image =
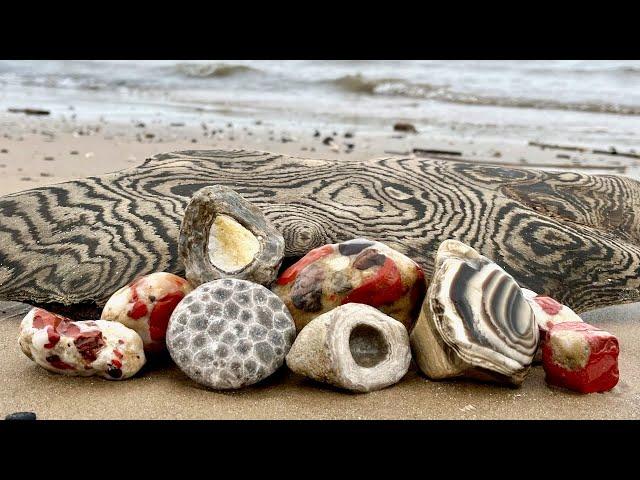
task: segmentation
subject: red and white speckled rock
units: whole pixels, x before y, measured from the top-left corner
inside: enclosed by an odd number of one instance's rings
[[[322,314],[344,304],[355,303],[370,305],[399,321],[409,330],[417,318],[426,289],[424,274],[420,266],[408,257],[384,244],[361,238],[337,244],[328,244],[312,250],[297,262],[282,272],[272,290],[282,299],[289,310],[299,331],[312,320]]]
[[[101,320],[93,321],[74,321],[39,308],[33,308],[23,319],[20,326],[19,343],[22,350],[28,357],[47,370],[57,373],[74,376],[87,376],[96,375],[113,380],[125,379],[136,374],[146,361],[140,336],[134,331],[119,323]]]
[[[553,325],[548,331],[542,347],[543,357],[543,365],[546,375],[547,383],[584,393],[601,392],[610,390],[618,383],[619,377],[618,363],[619,347],[618,340],[614,335],[583,322],[565,322]]]
[[[192,286],[183,278],[167,272],[157,272],[139,278],[114,293],[107,302],[102,312],[101,319],[119,322],[137,332],[143,340],[145,351],[150,352],[162,351],[166,348],[165,341],[166,330],[170,317],[178,303],[192,290]]]
[[[582,319],[569,307],[558,302],[553,298],[546,296],[542,296],[528,289],[522,288],[523,295],[530,305],[534,313],[535,320],[538,326],[540,333],[539,347],[534,357],[534,363],[542,363],[542,345],[550,328],[555,324],[567,322],[582,322]]]

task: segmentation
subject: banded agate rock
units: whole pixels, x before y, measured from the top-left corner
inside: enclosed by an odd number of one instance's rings
[[[539,329],[540,336],[539,345],[534,358],[534,362],[538,363],[542,362],[542,344],[550,328],[557,323],[572,322],[581,322],[582,320],[574,311],[567,306],[560,303],[548,296],[541,296],[530,290],[523,288],[522,291],[525,298],[529,303],[533,310],[535,319]]]
[[[20,326],[19,343],[23,352],[38,365],[52,372],[74,376],[88,376],[95,375],[111,380],[120,380],[134,376],[146,362],[142,340],[136,332],[119,323],[101,320],[91,321],[74,321],[39,308],[33,308],[23,319]]]
[[[516,385],[521,384],[527,374],[537,347],[539,335],[533,312],[514,279],[496,264],[465,244],[454,240],[446,240],[440,246],[436,255],[434,274],[417,322],[411,334],[411,341],[415,358],[419,367],[429,378],[440,379],[463,376],[486,381],[494,381]]]
[[[399,252],[379,242],[360,238],[337,244],[330,244],[314,249],[280,275],[272,290],[282,299],[293,316],[297,329],[300,330],[314,318],[341,305],[349,303],[360,303],[370,305],[399,321],[409,330],[415,321],[426,289],[424,275],[418,264]]]
[[[172,358],[181,370],[194,381],[214,389],[234,389],[253,384],[262,380],[281,367],[295,337],[295,326],[289,313],[280,299],[265,287],[244,280],[222,279],[200,285],[181,301],[172,314],[167,332],[167,347]]]
[[[320,382],[325,382],[341,388],[357,392],[367,392],[381,389],[396,383],[405,375],[409,367],[411,358],[409,336],[406,329],[401,323],[370,306],[356,303],[349,303],[336,308],[319,316],[306,325],[299,334],[286,358],[287,365],[292,371]]]
[[[565,388],[584,393],[602,392],[610,390],[618,383],[619,377],[618,363],[619,345],[617,338],[611,334],[581,321],[559,323],[551,326],[544,340],[542,349],[543,355],[543,365],[546,375],[545,379],[548,384]]]
[[[199,189],[193,196],[186,208],[179,235],[178,250],[186,271],[186,278],[195,286],[221,278],[230,278],[243,279],[268,286],[275,280],[284,255],[284,240],[282,236],[259,209],[228,187],[217,185]]]
[[[137,332],[143,340],[144,348],[147,353],[165,351],[165,335],[169,319],[175,307],[193,288],[185,279],[167,272],[157,272],[139,278],[114,293],[106,303],[101,315],[101,319],[119,322]]]

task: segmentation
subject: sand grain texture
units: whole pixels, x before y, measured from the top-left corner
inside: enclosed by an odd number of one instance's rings
[[[640,418],[640,325],[637,321],[637,308],[630,318],[623,318],[620,307],[615,308],[616,320],[601,321],[595,324],[616,334],[620,341],[620,382],[612,391],[602,394],[582,395],[545,386],[543,367],[535,366],[520,389],[463,381],[432,382],[421,376],[413,365],[401,383],[386,389],[366,394],[346,393],[294,374],[284,367],[262,383],[233,392],[221,392],[206,390],[189,379],[168,360],[154,366],[148,364],[137,377],[119,382],[93,378],[75,378],[49,373],[32,362],[20,351],[17,341],[20,318],[0,319],[0,361],[3,366],[0,382],[0,418],[17,411],[34,411],[40,419],[635,419]]]

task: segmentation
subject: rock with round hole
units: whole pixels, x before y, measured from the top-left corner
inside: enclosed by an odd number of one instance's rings
[[[222,278],[231,278],[242,279],[269,286],[275,279],[284,256],[284,239],[274,226],[267,220],[261,210],[230,188],[218,185],[201,188],[193,196],[187,206],[180,229],[178,249],[180,258],[185,267],[186,277],[194,286]]]
[[[334,386],[356,392],[368,392],[381,389],[397,383],[407,372],[411,359],[409,337],[406,328],[398,321],[368,305],[353,303],[349,303],[338,307],[319,316],[306,325],[298,335],[286,358],[287,365],[294,372]]]
[[[49,371],[70,376],[87,376],[96,375],[111,380],[122,380],[135,375],[142,367],[146,361],[142,340],[136,332],[117,322],[101,320],[77,321],[52,313],[40,308],[34,308],[27,313],[20,325],[19,344],[24,354],[37,364]]]
[[[167,347],[172,358],[181,370],[194,381],[213,389],[235,389],[254,384],[264,379],[281,367],[296,335],[295,326],[288,311],[280,299],[265,287],[248,281],[235,279],[220,279],[202,284],[191,292],[178,304],[170,319],[166,337]]]
[[[161,352],[165,350],[165,335],[169,319],[175,307],[193,288],[185,279],[167,272],[156,272],[145,276],[140,277],[117,291],[109,298],[102,311],[101,319],[119,322],[137,332],[143,340],[144,348],[147,353]]]
[[[360,238],[337,244],[330,244],[314,249],[280,275],[272,290],[283,300],[289,309],[299,330],[316,317],[341,305],[351,303],[367,304],[400,321],[409,331],[416,320],[426,288],[424,275],[419,265],[406,256],[382,243]]]
[[[443,379],[457,377],[464,377],[510,384],[517,386],[522,383],[528,372],[538,345],[539,334],[532,309],[515,280],[499,266],[470,247],[456,240],[446,240],[440,246],[436,254],[434,273],[417,322],[410,335],[414,356],[421,371],[431,379]]]

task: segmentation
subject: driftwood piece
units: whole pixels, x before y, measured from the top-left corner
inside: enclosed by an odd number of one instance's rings
[[[640,224],[634,212],[640,211],[640,183],[626,177],[543,171],[431,159],[382,158],[359,163],[304,159],[259,152],[233,151],[186,151],[155,156],[136,168],[0,197],[0,300],[23,300],[40,303],[59,302],[66,305],[92,301],[102,305],[111,293],[137,276],[160,270],[182,274],[177,251],[178,230],[186,203],[196,190],[211,184],[225,184],[259,206],[284,236],[287,256],[299,256],[320,245],[362,236],[387,243],[420,263],[428,276],[432,273],[434,253],[443,239],[454,238],[470,245],[505,268],[525,287],[553,296],[577,311],[638,300],[640,283]]]

